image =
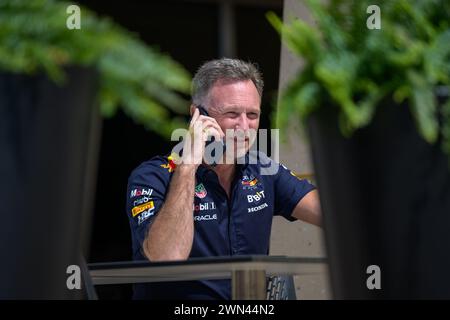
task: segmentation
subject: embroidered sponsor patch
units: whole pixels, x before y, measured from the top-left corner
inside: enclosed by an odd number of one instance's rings
[[[247,195],[247,199],[248,203],[257,202],[261,201],[260,200],[265,198],[264,190],[260,191],[255,193],[257,194],[251,195]]]
[[[161,164],[160,166],[168,170],[169,173],[173,172],[176,168],[177,166],[175,162],[176,159],[179,159],[178,155],[177,155],[174,153],[173,153],[168,157],[167,158],[167,163],[165,164]]]
[[[151,216],[153,215],[155,210],[154,208],[151,208],[141,213],[138,217],[138,225],[140,225],[141,224]]]
[[[252,175],[249,177],[245,175],[246,176],[243,176],[241,183],[244,189],[255,189],[258,183],[258,179],[256,178]]]
[[[153,189],[147,188],[148,189],[142,188],[138,189],[135,189],[131,190],[130,194],[130,198],[132,198],[140,196],[151,196],[152,192],[153,194]]]
[[[144,211],[149,209],[153,209],[154,207],[154,202],[152,201],[145,203],[141,205],[137,206],[133,208],[132,209],[132,216],[134,217]]]
[[[256,207],[254,207],[248,208],[248,213],[256,212],[261,210],[269,206],[268,205],[267,203],[266,203],[264,203]]]
[[[194,203],[193,207],[193,211],[195,212],[207,210],[215,210],[217,208],[214,202],[207,202],[205,203],[200,203],[196,205]]]
[[[207,192],[203,184],[201,183],[195,187],[195,196],[196,196],[201,199],[205,198],[207,194]]]
[[[133,207],[135,207],[144,203],[146,203],[152,200],[152,198],[147,196],[143,196],[143,197],[136,199],[133,203]]]

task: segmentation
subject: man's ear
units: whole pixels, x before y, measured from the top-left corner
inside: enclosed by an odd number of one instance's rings
[[[191,104],[190,109],[190,116],[192,117],[195,111],[196,107],[194,104]]]

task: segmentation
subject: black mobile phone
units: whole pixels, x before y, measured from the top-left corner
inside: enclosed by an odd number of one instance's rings
[[[209,146],[211,143],[219,144],[212,147],[212,153],[211,155],[212,159],[216,159],[215,150],[220,150],[222,155],[224,154],[226,150],[226,146],[224,140],[222,139],[218,141],[215,140],[215,137],[211,137],[211,140],[206,142],[205,144],[205,148]],[[209,116],[208,112],[206,110],[203,106],[200,105],[195,107],[199,109],[200,115]],[[214,160],[210,165],[214,166],[218,164]]]
[[[196,107],[199,109],[200,115],[202,115],[209,116],[208,111],[207,113],[206,109],[202,106],[201,105]]]

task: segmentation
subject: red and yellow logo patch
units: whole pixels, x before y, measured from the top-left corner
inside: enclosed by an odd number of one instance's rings
[[[162,167],[166,169],[171,173],[172,172],[176,169],[177,166],[174,160],[178,160],[180,158],[175,154],[173,153],[167,158],[169,163],[160,165]]]
[[[141,205],[137,206],[133,208],[132,209],[132,216],[134,217],[142,212],[146,210],[151,209],[154,207],[154,202],[152,201],[145,203]]]
[[[253,186],[257,184],[258,180],[255,178],[249,181],[242,181],[242,185],[247,186]]]

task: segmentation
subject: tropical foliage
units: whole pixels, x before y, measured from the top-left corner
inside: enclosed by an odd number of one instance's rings
[[[183,67],[168,56],[146,45],[134,34],[126,30],[107,18],[101,18],[86,8],[81,6],[81,29],[70,30],[66,24],[69,14],[66,9],[74,3],[50,0],[0,0],[0,70],[17,73],[33,74],[44,72],[56,83],[63,85],[66,77],[65,67],[74,65],[95,67],[98,71],[100,80],[98,98],[103,116],[113,116],[119,107],[136,122],[167,137],[175,127],[184,126],[183,114],[187,113],[188,105],[184,95],[189,93],[191,77]]]
[[[341,132],[346,136],[350,136],[354,131],[369,124],[381,102],[390,99],[399,105],[407,101],[421,135],[429,143],[440,141],[445,152],[450,155],[450,99],[438,104],[436,93],[437,88],[449,88],[450,82],[450,0],[408,0],[378,1],[381,15],[381,29],[369,29],[366,22],[370,15],[366,9],[375,1],[359,0],[331,0],[327,1],[305,0],[314,21],[314,25],[295,18],[291,23],[285,24],[273,13],[268,13],[267,18],[282,35],[282,39],[292,52],[304,61],[304,66],[282,94],[278,117],[278,126],[282,127],[295,112],[304,120],[317,108],[338,107]]]

